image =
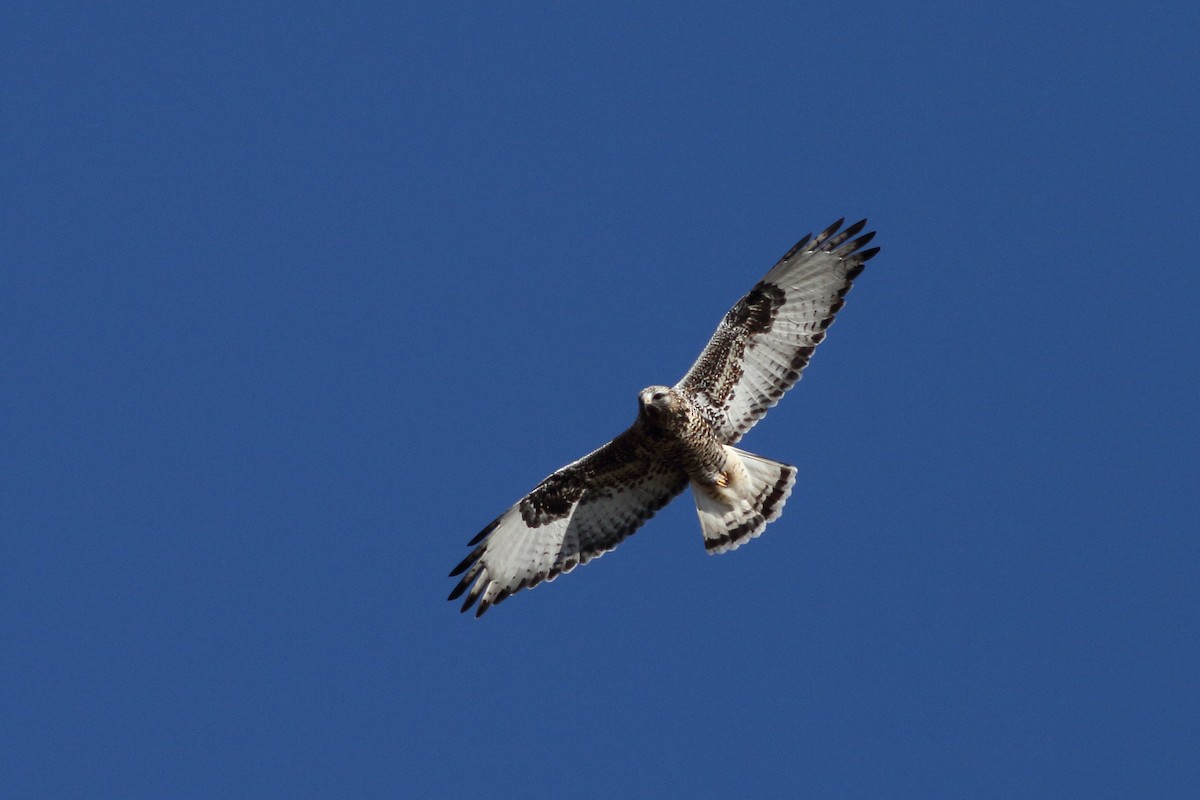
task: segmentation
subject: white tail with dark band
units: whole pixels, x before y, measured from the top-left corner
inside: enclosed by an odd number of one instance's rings
[[[729,457],[726,471],[727,479],[724,484],[706,485],[691,482],[707,551],[711,554],[726,552],[761,534],[767,524],[779,517],[794,484],[797,471],[795,467],[758,456],[730,446],[724,446]]]

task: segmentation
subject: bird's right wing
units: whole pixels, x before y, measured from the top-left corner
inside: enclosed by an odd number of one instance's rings
[[[689,394],[726,444],[736,443],[798,379],[844,301],[844,297],[867,260],[876,254],[880,248],[862,249],[874,236],[874,232],[853,238],[865,227],[865,219],[839,232],[841,219],[813,239],[806,237],[788,252],[745,297],[727,313],[700,356],[676,387]]]
[[[669,465],[653,455],[645,445],[642,434],[635,426],[584,458],[555,471],[522,500],[496,519],[469,543],[474,549],[449,575],[462,577],[448,598],[453,601],[466,592],[462,610],[467,611],[478,600],[477,617],[521,588],[531,588],[609,551],[684,489],[689,481],[681,467]]]

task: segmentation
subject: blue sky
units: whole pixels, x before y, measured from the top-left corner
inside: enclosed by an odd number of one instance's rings
[[[1200,14],[1194,4],[1061,4],[215,4],[8,5],[1,14],[0,247],[0,779],[9,798],[576,796],[798,797],[1186,797],[1200,786],[1197,427]],[[729,306],[798,238],[840,217],[869,217],[880,247],[801,383],[744,441],[747,449],[799,465],[800,482],[781,521],[735,554],[706,557],[690,498],[675,502],[613,554],[474,620],[444,601],[468,538],[550,472],[625,429],[641,387],[678,379]]]

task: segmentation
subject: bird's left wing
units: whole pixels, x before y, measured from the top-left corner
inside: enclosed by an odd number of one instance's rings
[[[635,426],[594,452],[550,475],[522,500],[496,519],[469,543],[474,549],[449,575],[462,577],[448,598],[453,601],[466,592],[462,609],[465,613],[478,599],[477,617],[521,588],[531,588],[609,551],[685,488],[688,480],[681,467],[665,463],[647,450],[642,434]]]
[[[865,219],[839,232],[843,220],[839,220],[815,238],[806,237],[784,256],[751,291],[727,313],[699,358],[675,387],[689,394],[724,442],[735,444],[799,378],[811,355],[842,306],[853,281],[880,248],[862,249],[874,236],[873,231],[853,239],[866,225]]]

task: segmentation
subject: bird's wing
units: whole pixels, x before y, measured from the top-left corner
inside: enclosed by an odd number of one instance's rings
[[[880,248],[862,249],[875,235],[871,232],[854,238],[866,225],[865,219],[838,233],[842,219],[814,238],[806,236],[781,259],[752,290],[727,313],[697,361],[675,387],[691,396],[720,436],[729,444],[736,443],[795,383],[838,312],[853,281]]]
[[[465,592],[464,613],[478,600],[477,617],[518,590],[552,579],[614,548],[687,486],[687,478],[682,468],[655,457],[645,445],[643,435],[635,426],[594,452],[550,475],[522,500],[496,519],[469,543],[474,549],[449,575],[462,577],[448,598],[453,601]]]

